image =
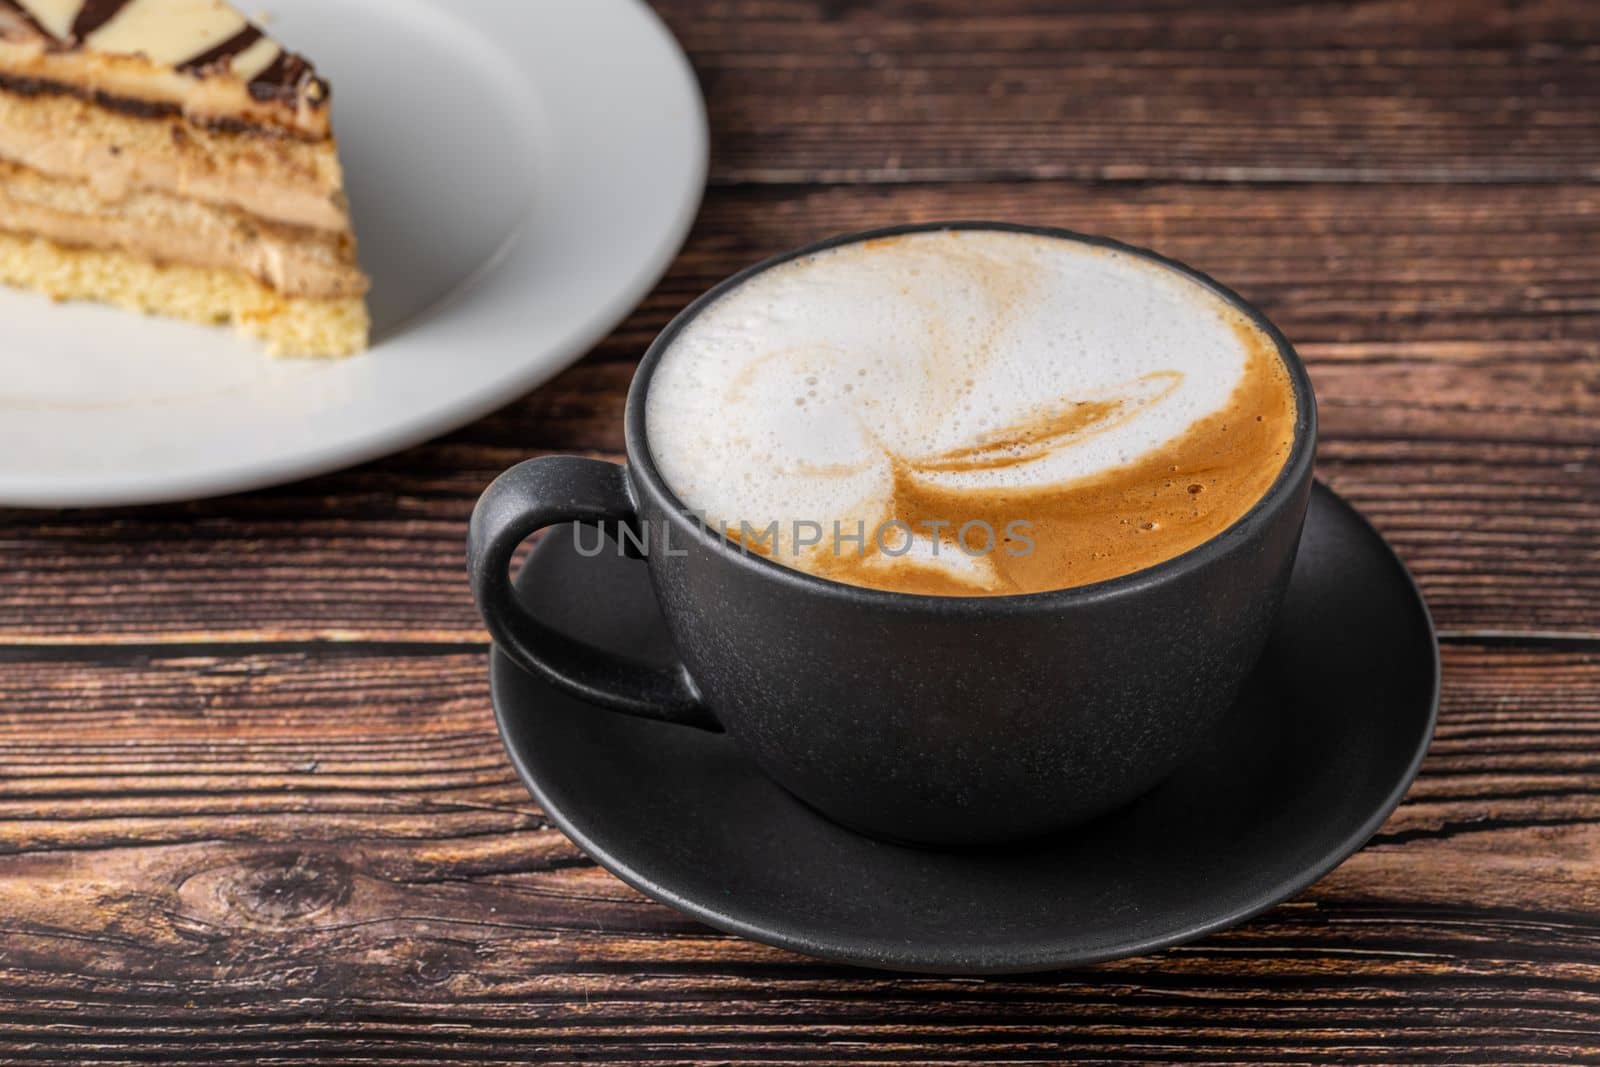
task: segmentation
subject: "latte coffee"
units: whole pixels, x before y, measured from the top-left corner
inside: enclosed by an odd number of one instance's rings
[[[1228,301],[1185,274],[1129,252],[1062,237],[989,229],[952,229],[865,240],[788,261],[752,276],[705,308],[674,338],[650,381],[645,411],[648,446],[663,479],[686,505],[744,549],[835,582],[902,592],[954,596],[1012,595],[1067,588],[1134,573],[1182,554],[1222,534],[1264,496],[1292,452],[1297,414],[1294,385],[1273,341]]]

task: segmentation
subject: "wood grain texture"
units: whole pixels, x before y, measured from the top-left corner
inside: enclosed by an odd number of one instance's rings
[[[981,3],[839,0],[668,0],[657,5],[698,62],[716,132],[714,180],[722,182],[875,182],[1069,179],[1090,180],[1480,182],[1593,180],[1600,172],[1600,83],[1594,76],[1600,14],[1591,3],[1476,0],[1436,3],[1383,0],[1353,4],[1146,0],[1127,3],[1002,0]]]
[[[706,86],[715,146],[712,189],[690,242],[653,294],[594,354],[554,382],[458,434],[377,463],[281,489],[193,504],[97,513],[0,513],[0,1063],[1262,1063],[1600,1063],[1600,307],[1600,6],[1575,0],[1332,3],[1002,0],[658,0]],[[1322,403],[1321,475],[1372,517],[1417,574],[1446,636],[1441,730],[1414,791],[1369,847],[1299,898],[1238,929],[1174,951],[1068,974],[985,980],[894,977],[829,966],[714,932],[644,899],[587,861],[528,798],[502,754],[487,701],[486,641],[465,588],[462,543],[473,498],[506,465],[546,451],[618,455],[624,394],[637,356],[673,314],[719,279],[760,258],[834,232],[959,216],[1041,222],[1112,235],[1191,261],[1262,305],[1307,356]]]
[[[1600,734],[1600,648],[1537,649],[1459,644],[1446,649],[1447,684],[1439,738],[1411,797],[1368,848],[1307,894],[1243,928],[1180,950],[1068,974],[989,980],[902,978],[836,968],[714,933],[642,898],[594,867],[545,822],[504,764],[488,710],[482,651],[260,651],[244,656],[183,648],[81,661],[40,650],[12,654],[0,683],[0,989],[0,1052],[80,1056],[93,1026],[95,1059],[159,1056],[167,1064],[317,1054],[363,1063],[426,1056],[445,1062],[957,1062],[1017,1058],[1286,1063],[1408,1060],[1531,1063],[1600,1048],[1600,932],[1590,918],[1600,904],[1600,769],[1586,750]]]

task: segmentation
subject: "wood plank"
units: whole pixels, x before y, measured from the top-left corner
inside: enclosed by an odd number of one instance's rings
[[[462,543],[472,500],[496,473],[530,454],[572,450],[612,456],[621,449],[621,413],[634,359],[672,314],[717,280],[752,261],[825,234],[904,220],[988,216],[1073,226],[1157,247],[1209,270],[1262,305],[1298,344],[1314,370],[1324,420],[1321,474],[1371,515],[1418,573],[1442,626],[1454,632],[1600,632],[1600,288],[1600,187],[1434,189],[1420,199],[1360,186],[1272,188],[1036,185],[907,186],[871,190],[723,190],[712,197],[688,248],[663,284],[592,357],[547,387],[456,435],[379,463],[282,489],[190,505],[89,513],[0,512],[0,644],[213,641],[482,641],[463,578]]]
[[[977,4],[835,0],[661,0],[656,5],[689,51],[704,85],[715,134],[714,182],[891,182],[1001,179],[1470,182],[1591,180],[1600,174],[1600,15],[1590,3],[1484,0],[1433,5],[1387,0],[1358,4],[1178,3],[1156,0],[1114,5],[1014,0]]]
[[[1600,868],[1600,765],[1589,755],[1600,732],[1600,646],[1552,652],[1465,644],[1446,648],[1446,692],[1439,736],[1411,797],[1370,846],[1309,892],[1238,930],[1171,952],[1066,974],[985,980],[896,977],[829,966],[713,932],[644,899],[590,864],[543,817],[504,764],[488,710],[482,653],[265,652],[225,656],[182,648],[82,664],[49,653],[11,657],[0,678],[0,1059],[123,1060],[138,1054],[172,1064],[318,1055],[363,1062],[422,1056],[440,1062],[990,1062],[1004,1058],[1292,1063],[1424,1059],[1505,1064],[1585,1057],[1600,1049]]]

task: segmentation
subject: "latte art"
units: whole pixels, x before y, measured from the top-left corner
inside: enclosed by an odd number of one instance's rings
[[[849,244],[781,264],[747,280],[698,314],[673,341],[650,382],[646,412],[648,444],[664,479],[690,508],[775,561],[850,584],[941,595],[1001,595],[1070,587],[1137,571],[1196,547],[1239,519],[1268,489],[1292,450],[1296,410],[1292,384],[1271,340],[1224,300],[1187,276],[1131,254],[1061,238],[994,230],[953,230],[916,233]],[[821,530],[821,539],[788,535],[797,528]],[[776,525],[777,538],[751,537]]]

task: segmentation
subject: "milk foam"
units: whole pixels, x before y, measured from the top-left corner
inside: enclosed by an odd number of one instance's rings
[[[889,518],[895,463],[940,489],[1037,488],[1067,484],[1147,457],[1226,405],[1245,372],[1249,351],[1236,328],[1238,313],[1199,283],[1138,257],[1073,241],[1000,231],[932,231],[844,246],[787,263],[753,277],[702,311],[676,338],[650,383],[646,413],[650,449],[665,480],[686,504],[724,526],[865,521],[869,530]],[[1047,435],[1023,447],[1009,431],[1098,406],[1115,412],[1085,432]],[[998,436],[1014,441],[1001,456],[984,452]],[[970,570],[970,559],[929,564]]]

